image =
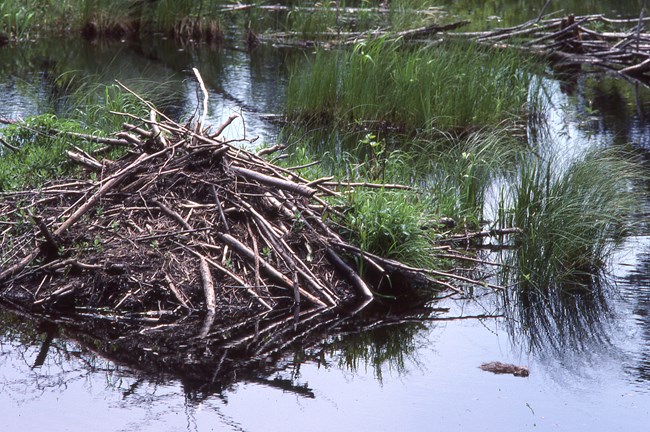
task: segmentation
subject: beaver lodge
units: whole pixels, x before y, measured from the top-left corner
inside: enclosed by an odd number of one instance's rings
[[[326,197],[337,196],[352,187],[403,187],[398,185],[340,184],[329,178],[310,180],[240,147],[241,141],[221,138],[234,116],[214,131],[203,127],[203,120],[185,124],[176,123],[152,107],[148,119],[125,113],[124,131],[111,138],[70,134],[73,139],[84,139],[129,149],[121,159],[98,161],[93,155],[77,150],[68,152],[69,158],[83,165],[86,175],[49,182],[39,189],[3,193],[0,203],[1,234],[0,300],[17,313],[63,326],[67,335],[115,360],[154,368],[194,368],[206,362],[241,366],[276,353],[299,337],[304,341],[307,335],[351,330],[346,320],[368,304],[395,276],[422,285],[453,288],[449,281],[475,282],[468,278],[410,266],[364,252],[341,236],[330,217],[341,210],[329,205]],[[371,277],[359,274],[357,262],[363,259]],[[373,326],[389,318],[373,318]],[[238,348],[246,354],[233,354]]]

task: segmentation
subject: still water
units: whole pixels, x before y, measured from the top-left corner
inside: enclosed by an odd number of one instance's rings
[[[544,328],[526,328],[507,315],[501,297],[490,291],[476,291],[471,299],[441,298],[407,311],[391,311],[389,305],[360,313],[349,327],[332,326],[318,340],[300,341],[273,357],[252,364],[221,385],[207,389],[172,373],[153,373],[144,365],[107,360],[79,335],[44,326],[3,310],[0,314],[0,430],[107,431],[263,431],[296,430],[330,431],[529,430],[552,431],[644,431],[650,423],[650,191],[646,184],[640,228],[615,254],[604,294],[592,304],[574,308],[575,320],[560,334],[544,334]],[[245,118],[228,131],[233,137],[260,136],[260,142],[274,143],[279,130],[267,115],[281,112],[288,66],[305,53],[259,49],[250,53],[233,44],[220,47],[179,46],[158,38],[147,45],[46,41],[33,46],[0,48],[0,117],[19,118],[39,112],[62,111],[57,78],[71,71],[79,78],[108,83],[117,78],[128,85],[164,89],[155,93],[180,116],[193,112],[200,96],[190,68],[198,67],[210,92],[210,123],[218,124],[232,113],[243,113]],[[638,153],[650,161],[649,119],[650,107],[647,90],[613,80],[581,78],[570,91],[550,79],[545,83],[552,151],[569,154],[594,146],[632,144]],[[529,366],[530,376],[525,378],[487,373],[477,367],[488,360]],[[218,369],[217,364],[203,375],[208,382]],[[537,332],[534,344],[528,335]]]

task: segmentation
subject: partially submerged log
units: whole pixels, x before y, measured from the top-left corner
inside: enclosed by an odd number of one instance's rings
[[[519,366],[512,364],[508,364],[496,361],[493,362],[485,363],[478,367],[481,369],[481,370],[491,372],[495,374],[511,374],[518,377],[528,377],[530,373],[528,367],[523,366]]]

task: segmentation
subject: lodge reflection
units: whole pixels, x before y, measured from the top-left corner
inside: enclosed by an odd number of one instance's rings
[[[435,308],[435,302],[420,303],[397,307],[377,303],[360,311],[360,306],[337,310],[292,310],[254,315],[228,323],[218,321],[206,334],[201,317],[187,317],[151,328],[111,323],[103,326],[95,322],[82,322],[79,318],[61,317],[45,320],[22,311],[2,311],[1,318],[3,325],[2,344],[11,346],[9,362],[20,358],[24,372],[6,387],[19,394],[28,395],[47,388],[64,388],[66,384],[99,373],[106,375],[106,381],[124,396],[137,402],[152,383],[180,382],[188,400],[197,402],[224,392],[239,382],[252,382],[290,392],[302,397],[314,398],[313,390],[299,380],[299,371],[302,364],[315,363],[327,368],[332,367],[352,370],[371,368],[380,381],[384,369],[403,372],[406,359],[415,356],[420,338],[431,323],[448,310]]]
[[[630,361],[634,370],[633,377],[637,382],[650,382],[650,247],[646,247],[645,251],[639,255],[639,262],[636,268],[620,281],[623,286],[624,294],[628,297],[633,304],[633,312],[639,333],[639,337],[642,341],[642,347],[638,352]]]

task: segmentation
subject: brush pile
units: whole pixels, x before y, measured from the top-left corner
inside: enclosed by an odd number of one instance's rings
[[[125,113],[124,131],[111,138],[84,136],[68,133],[73,137],[130,149],[120,160],[101,162],[82,150],[68,151],[68,156],[91,172],[80,179],[58,180],[36,190],[3,193],[0,202],[0,245],[0,299],[38,310],[69,309],[94,315],[117,317],[127,315],[153,321],[180,311],[273,310],[280,305],[302,304],[318,308],[336,306],[351,300],[371,300],[372,291],[356,271],[359,259],[381,276],[396,272],[431,281],[445,274],[407,267],[398,262],[362,252],[332,229],[331,216],[339,213],[326,199],[341,195],[328,177],[310,182],[298,175],[296,170],[281,168],[221,137],[234,115],[212,134],[198,122],[181,126],[152,108],[148,119]]]
[[[615,72],[628,79],[645,83],[650,82],[650,36],[645,28],[650,19],[642,13],[638,19],[611,19],[602,15],[568,16],[561,18],[538,18],[516,26],[483,32],[463,33],[448,33],[448,36],[472,39],[479,43],[497,47],[522,49],[551,58],[563,66],[572,66],[591,65]]]
[[[122,160],[101,163],[88,154],[69,152],[70,157],[97,172],[97,180],[78,180],[52,183],[38,190],[5,194],[1,200],[3,264],[0,279],[3,297],[35,305],[74,305],[159,315],[179,308],[215,310],[219,306],[241,306],[253,303],[269,311],[284,299],[321,307],[334,306],[358,294],[371,298],[370,290],[336,251],[347,244],[325,224],[329,206],[320,196],[338,194],[316,182],[309,182],[291,171],[277,167],[255,155],[219,138],[227,123],[212,135],[168,121],[159,122],[153,110],[150,119],[134,118],[117,138],[93,138],[112,145],[129,146],[130,152]]]

